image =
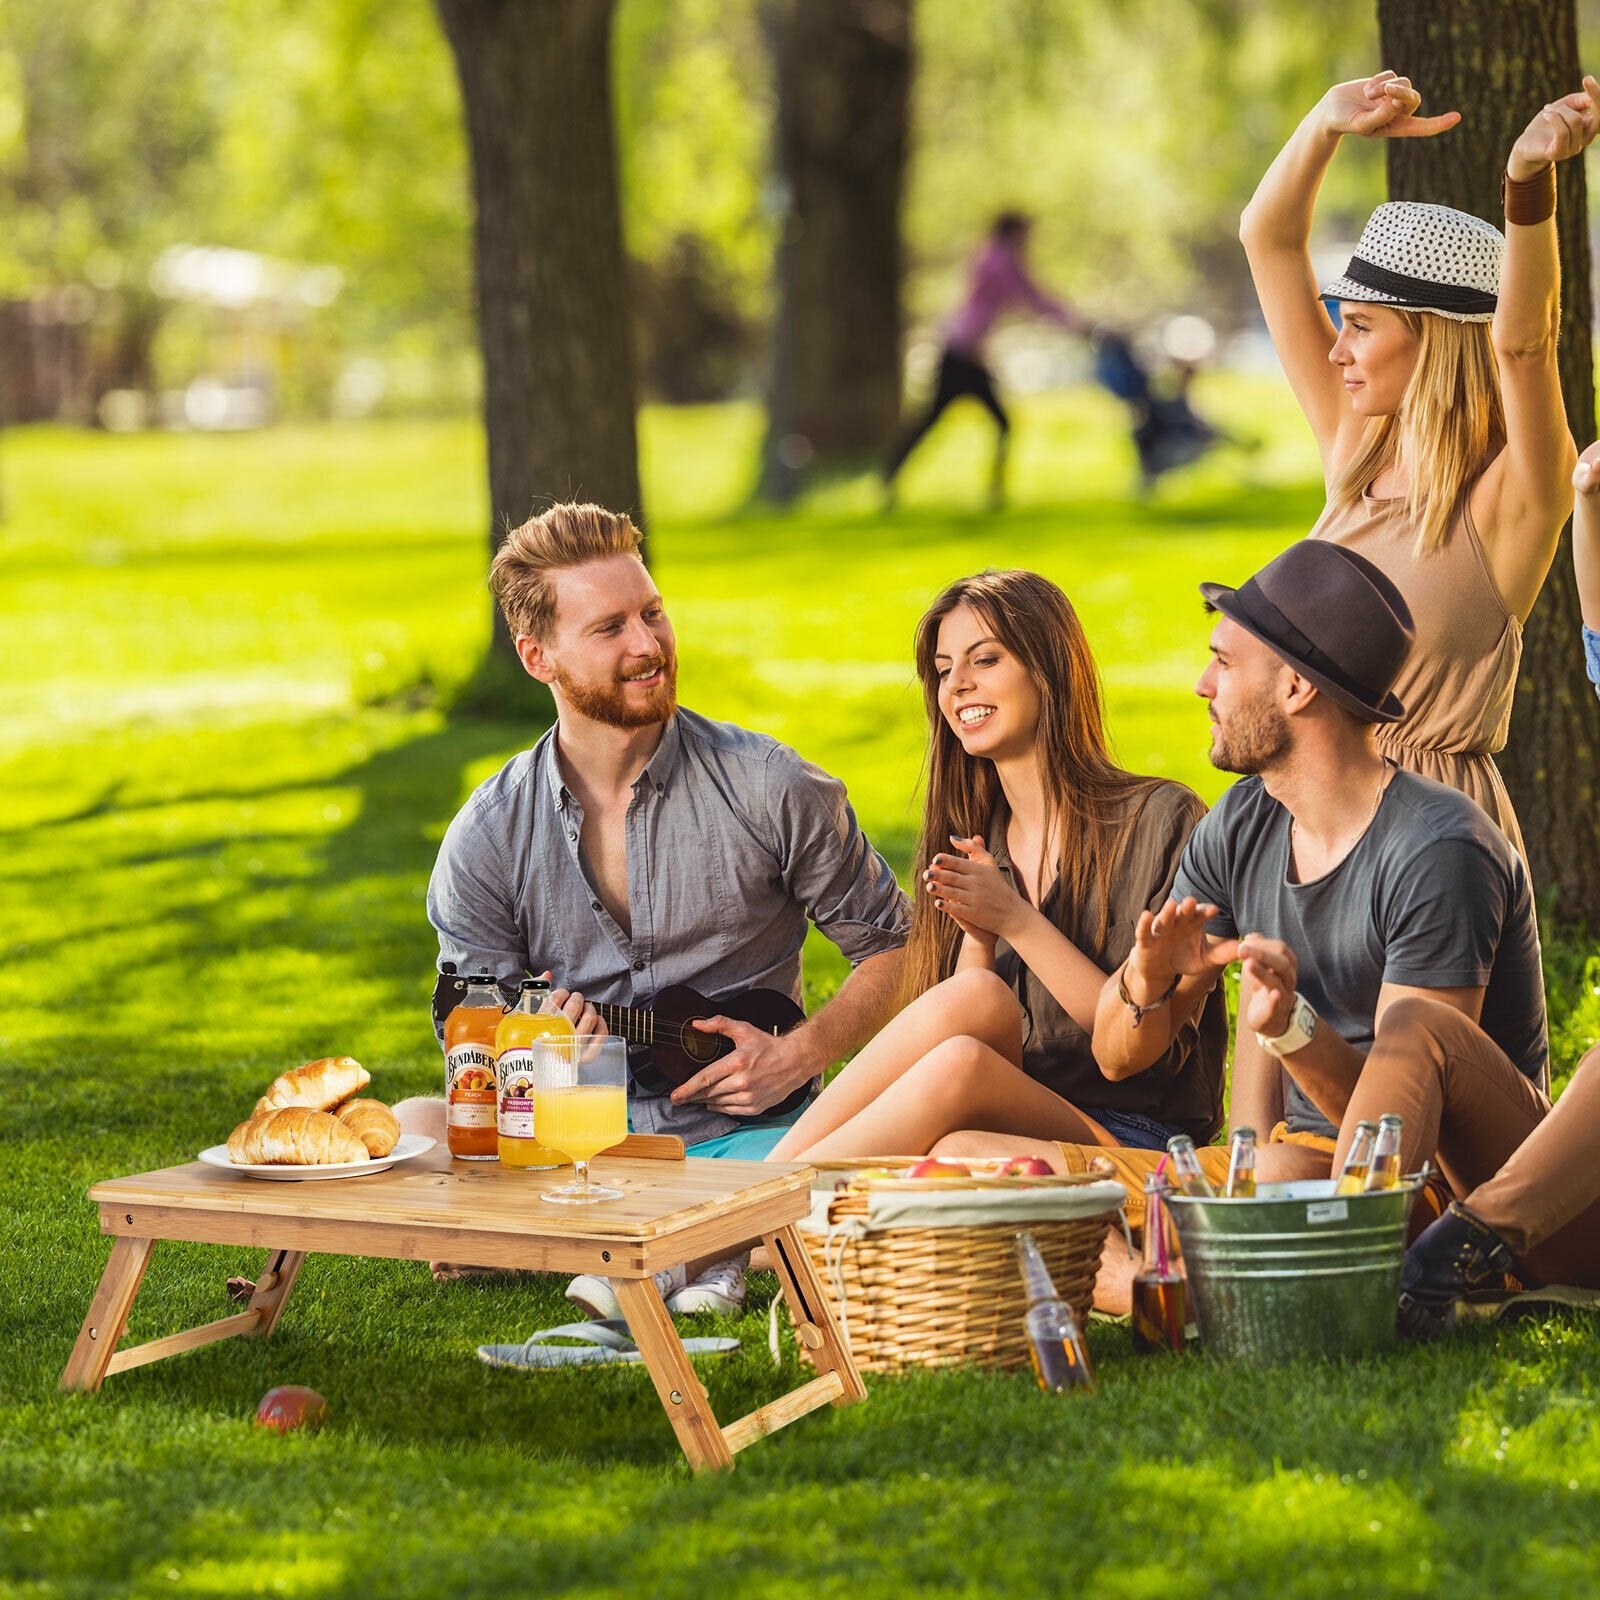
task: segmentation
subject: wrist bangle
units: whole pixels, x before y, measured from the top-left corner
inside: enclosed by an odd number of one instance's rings
[[[1524,180],[1513,179],[1505,172],[1501,179],[1501,194],[1505,217],[1508,223],[1521,226],[1537,225],[1549,219],[1555,213],[1557,194],[1556,170],[1553,161],[1532,177]]]
[[[1146,1015],[1162,1007],[1170,1001],[1178,988],[1180,980],[1179,976],[1175,975],[1169,988],[1157,998],[1147,1004],[1141,1005],[1133,1001],[1127,990],[1125,981],[1126,969],[1125,964],[1118,977],[1117,992],[1119,1000],[1127,1007],[1132,1014],[1131,1027],[1138,1028]]]

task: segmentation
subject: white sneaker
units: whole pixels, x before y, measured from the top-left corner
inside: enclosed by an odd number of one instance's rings
[[[585,1274],[574,1278],[565,1289],[565,1297],[576,1304],[594,1320],[624,1319],[624,1313],[611,1280],[605,1276]],[[670,1306],[674,1296],[684,1290],[687,1280],[684,1266],[680,1265],[654,1273],[653,1279],[658,1291]]]
[[[749,1257],[748,1253],[713,1264],[703,1271],[696,1280],[679,1288],[666,1299],[668,1310],[675,1314],[712,1313],[722,1315],[732,1315],[742,1311],[746,1296],[746,1273]]]

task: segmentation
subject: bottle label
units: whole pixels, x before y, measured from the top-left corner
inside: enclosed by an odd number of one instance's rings
[[[498,1058],[498,1130],[501,1137],[532,1140],[534,1136],[533,1099],[535,1080],[533,1068],[534,1052],[531,1048],[518,1047],[504,1050]]]
[[[489,1128],[496,1124],[496,1067],[493,1052],[481,1043],[463,1043],[446,1052],[446,1087],[447,1125],[459,1128]]]

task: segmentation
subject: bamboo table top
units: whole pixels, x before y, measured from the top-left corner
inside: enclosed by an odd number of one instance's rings
[[[542,1270],[605,1268],[613,1277],[645,1272],[796,1220],[807,1211],[814,1170],[808,1165],[707,1159],[670,1160],[600,1155],[590,1166],[594,1181],[623,1189],[625,1198],[585,1206],[542,1202],[540,1191],[571,1181],[571,1167],[539,1172],[452,1160],[441,1145],[415,1159],[377,1174],[332,1181],[270,1182],[196,1163],[96,1183],[90,1190],[104,1233],[206,1242],[261,1244],[404,1258],[465,1260]]]

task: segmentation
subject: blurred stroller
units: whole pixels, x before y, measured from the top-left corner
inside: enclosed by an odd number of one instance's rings
[[[1187,395],[1196,369],[1194,361],[1176,360],[1162,376],[1156,379],[1138,358],[1128,337],[1103,323],[1090,333],[1095,379],[1103,388],[1128,405],[1133,419],[1132,437],[1137,452],[1142,490],[1148,493],[1163,474],[1196,460],[1213,446],[1226,441],[1226,435],[1203,419],[1192,407]]]

